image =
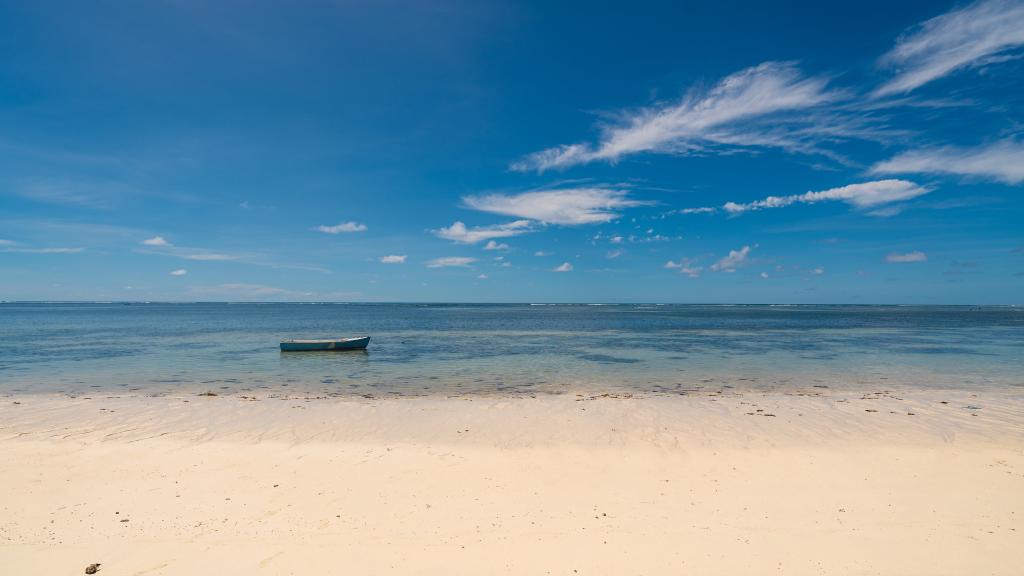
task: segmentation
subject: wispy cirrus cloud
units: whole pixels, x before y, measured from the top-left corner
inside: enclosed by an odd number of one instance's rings
[[[188,287],[188,292],[192,297],[203,299],[237,301],[266,301],[270,300],[279,301],[283,300],[300,301],[329,301],[346,300],[360,297],[360,292],[332,292],[320,293],[312,291],[291,289],[268,285],[249,283],[230,282],[216,285]]]
[[[180,246],[176,246],[159,237],[139,242],[147,248],[138,248],[134,252],[145,254],[153,254],[197,261],[229,261],[242,259],[239,255],[230,254],[203,248],[197,248]],[[159,240],[159,243],[153,243],[152,240]]]
[[[616,124],[605,126],[599,142],[564,145],[536,152],[513,164],[511,168],[518,171],[545,171],[598,161],[615,162],[625,156],[646,152],[676,154],[692,154],[715,148],[774,147],[792,150],[809,151],[818,137],[833,139],[841,137],[845,129],[840,122],[823,123],[808,117],[807,111],[842,98],[844,92],[828,89],[828,78],[805,76],[793,62],[766,62],[726,77],[708,90],[692,90],[678,102],[618,114],[620,121]]]
[[[407,259],[407,255],[387,255],[379,258],[379,262],[386,264],[404,264]]]
[[[185,259],[199,261],[227,261],[236,260],[240,257],[233,255],[214,252],[198,252],[178,255]]]
[[[139,242],[140,246],[133,250],[137,253],[170,257],[193,261],[220,262],[236,262],[242,264],[260,266],[278,269],[285,269],[311,271],[322,273],[331,273],[329,269],[318,266],[303,264],[292,260],[284,261],[266,254],[255,252],[236,253],[215,249],[180,246],[171,243],[158,236]]]
[[[117,186],[98,186],[76,182],[41,180],[25,182],[13,189],[17,195],[38,202],[57,205],[87,208],[109,208],[112,204],[109,193],[109,188]]]
[[[896,70],[896,75],[873,92],[876,97],[906,93],[928,83],[958,71],[985,65],[1006,56],[1008,52],[1024,44],[1024,4],[1017,0],[982,0],[925,21],[900,37],[893,48],[879,59],[880,67]]]
[[[456,221],[451,226],[432,231],[436,236],[459,243],[468,244],[474,244],[486,240],[516,236],[530,231],[532,223],[527,220],[517,220],[509,223],[491,226],[467,227],[462,221]]]
[[[531,191],[518,194],[492,194],[463,197],[464,206],[480,211],[527,219],[547,224],[571,226],[609,222],[619,217],[621,210],[631,207],[646,205],[651,203],[629,198],[627,191],[623,190],[599,187],[582,187]]]
[[[348,301],[360,298],[362,293],[355,291],[341,291],[321,292],[299,289],[293,289],[261,284],[234,282],[208,286],[193,286],[188,288],[188,293],[193,297],[201,299],[237,301]]]
[[[6,247],[0,248],[0,253],[13,253],[36,254],[74,254],[83,252],[86,249],[79,247],[27,247],[17,246],[15,247]]]
[[[169,275],[174,276],[183,276],[187,275],[187,270],[185,269],[175,269],[169,273]]]
[[[750,211],[785,207],[795,204],[811,204],[829,201],[841,201],[860,209],[871,208],[920,196],[929,193],[930,189],[910,181],[894,179],[888,179],[855,184],[819,191],[811,191],[801,194],[782,196],[769,196],[761,200],[745,203],[727,202],[721,208],[728,213],[737,214]]]
[[[442,257],[430,260],[424,263],[429,268],[454,267],[468,267],[477,261],[477,258],[467,257]]]
[[[885,261],[888,263],[911,263],[928,261],[926,253],[919,251],[912,251],[914,252],[902,253],[891,253],[886,256]]]
[[[306,292],[296,291],[270,286],[245,283],[227,283],[217,286],[227,291],[242,293],[249,295],[267,296],[291,294],[306,296],[312,295],[312,292]]]
[[[990,145],[971,148],[964,148],[948,146],[907,151],[873,166],[870,171],[876,174],[925,173],[948,174],[982,178],[1014,185],[1024,182],[1024,143],[1017,140],[1007,139]]]
[[[352,221],[348,221],[334,225],[321,225],[314,228],[317,231],[329,234],[336,234],[362,232],[367,230],[369,228],[364,224]]]

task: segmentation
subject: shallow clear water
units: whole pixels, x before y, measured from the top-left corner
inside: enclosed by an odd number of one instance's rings
[[[149,393],[256,390],[319,395],[345,395],[606,392],[683,392],[696,389],[806,387],[814,385],[872,387],[1008,387],[1024,385],[1024,309],[1000,307],[605,305],[241,304],[34,304],[0,303],[0,392],[80,392],[98,389]],[[277,347],[280,339],[365,335],[373,336],[368,352],[281,353]]]

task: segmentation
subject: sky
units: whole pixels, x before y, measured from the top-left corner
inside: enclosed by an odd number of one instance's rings
[[[1023,304],[1024,285],[1024,1],[778,2],[636,2],[614,6],[588,2],[383,2],[0,1],[0,300],[801,303]]]

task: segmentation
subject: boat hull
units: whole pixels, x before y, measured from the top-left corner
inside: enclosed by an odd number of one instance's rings
[[[284,341],[280,343],[280,351],[330,351],[361,350],[366,348],[371,337],[364,337],[358,338],[334,340],[298,340]]]

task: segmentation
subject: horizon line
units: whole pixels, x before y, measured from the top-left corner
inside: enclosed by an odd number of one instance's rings
[[[1020,307],[1024,304],[1010,303],[981,304],[977,303],[907,303],[885,302],[863,303],[841,302],[819,303],[785,302],[653,302],[633,301],[613,302],[553,301],[549,302],[535,301],[374,301],[347,301],[343,300],[305,301],[213,300],[4,300],[0,299],[0,305],[5,304],[296,304],[300,305],[321,304],[344,305],[537,305],[576,305],[599,306],[657,305],[670,306],[896,306],[900,307],[919,306],[994,307]]]

